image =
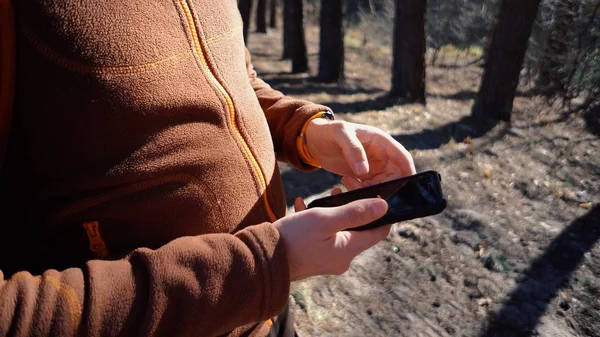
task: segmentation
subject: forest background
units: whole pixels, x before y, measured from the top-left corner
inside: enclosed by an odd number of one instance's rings
[[[377,126],[390,133],[412,152],[418,171],[432,169],[441,172],[449,206],[441,215],[395,224],[387,239],[359,256],[344,275],[316,277],[292,284],[292,297],[299,336],[600,336],[600,57],[600,0],[240,0],[238,4],[244,23],[244,35],[259,76],[283,93],[330,106],[338,119]],[[339,177],[321,170],[307,174],[281,164],[289,207],[296,196],[302,196],[308,202],[341,185]]]

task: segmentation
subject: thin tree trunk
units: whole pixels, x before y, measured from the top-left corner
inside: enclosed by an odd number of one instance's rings
[[[252,1],[253,0],[239,0],[238,5],[239,10],[243,21],[243,35],[244,41],[247,45],[248,39],[248,35],[251,17]]]
[[[277,10],[278,0],[270,0],[270,21],[269,19],[270,28],[274,28],[273,29],[277,28]]]
[[[266,12],[267,4],[267,0],[258,0],[257,4],[256,15],[256,32],[259,33],[266,33],[267,31],[267,25],[266,18],[267,10]]]
[[[321,0],[320,27],[320,37],[319,68],[318,79],[325,82],[337,82],[342,85],[344,84],[344,38],[343,15],[343,0]]]
[[[427,4],[427,0],[396,0],[395,26],[393,39],[394,43],[394,49],[392,81],[392,87],[390,92],[390,96],[398,98],[407,103],[426,103],[425,92],[425,53],[426,49],[425,38],[425,20]]]
[[[431,59],[431,66],[435,66],[439,53],[441,49],[441,47],[435,47]]]
[[[539,5],[540,0],[503,0],[500,9],[499,15],[495,26],[491,32],[491,43],[486,58],[483,77],[476,101],[472,111],[473,116],[483,119],[510,121],[514,98],[529,38]]]

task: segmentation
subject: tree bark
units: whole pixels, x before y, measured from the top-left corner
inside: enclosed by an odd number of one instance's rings
[[[282,60],[291,59],[292,55],[292,48],[291,44],[293,31],[292,28],[293,14],[292,7],[294,7],[290,5],[290,0],[283,0],[283,28],[282,32],[283,36],[282,41],[283,39],[283,49]]]
[[[267,10],[266,12],[267,4],[267,0],[258,0],[257,4],[256,13],[256,32],[259,33],[267,33],[267,23],[266,18]]]
[[[292,59],[292,73],[308,72],[309,71],[307,50],[305,40],[303,21],[303,4],[302,0],[284,0],[284,28],[283,45],[284,43],[283,59]]]
[[[426,103],[425,92],[425,53],[426,49],[425,38],[425,21],[427,4],[427,0],[396,0],[395,24],[393,38],[393,48],[392,87],[390,92],[390,96],[398,98],[406,103]]]
[[[243,21],[243,35],[244,41],[247,45],[248,38],[248,35],[251,17],[252,1],[253,0],[239,0],[238,5],[239,10]]]
[[[270,28],[274,28],[273,29],[277,28],[277,16],[278,0],[270,0],[270,10],[269,14],[270,14],[269,22]]]
[[[539,5],[540,0],[503,0],[500,9],[497,21],[491,33],[491,43],[486,58],[483,77],[475,104],[472,111],[473,116],[483,119],[498,121],[510,121],[514,98],[529,38]]]
[[[343,0],[321,0],[320,27],[319,69],[317,78],[321,81],[330,83],[337,82],[343,86],[345,80],[344,71],[344,36],[343,13]]]

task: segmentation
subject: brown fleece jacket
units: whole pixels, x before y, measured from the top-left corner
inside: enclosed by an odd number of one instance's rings
[[[290,282],[286,250],[272,222],[284,215],[286,209],[277,159],[304,170],[313,169],[300,161],[294,140],[308,118],[327,107],[286,97],[257,78],[243,43],[241,18],[235,0],[77,1],[41,0],[15,0],[17,65],[13,123],[1,179],[4,204],[0,226],[0,306],[0,336],[216,336],[265,336],[269,328],[265,321],[281,312],[288,298]],[[104,259],[91,258],[90,242],[98,252],[110,254]],[[98,227],[85,230],[82,224],[97,221]]]

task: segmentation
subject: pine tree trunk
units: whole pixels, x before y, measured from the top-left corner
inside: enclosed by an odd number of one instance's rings
[[[319,71],[317,76],[320,81],[327,82],[337,82],[343,86],[344,80],[344,45],[343,8],[343,0],[321,0],[320,27]]]
[[[472,113],[476,117],[481,119],[510,121],[514,98],[529,38],[539,5],[540,0],[503,0],[500,8],[500,12],[495,26],[491,32],[491,43],[486,58],[483,77]]]
[[[291,41],[293,40],[292,35],[293,31],[292,27],[293,23],[293,5],[289,4],[293,0],[283,0],[283,45],[283,50],[282,59],[286,60],[287,59],[291,59],[292,55],[292,48]]]
[[[394,43],[393,49],[392,88],[390,92],[390,96],[395,97],[406,103],[426,103],[425,92],[425,52],[426,48],[425,39],[425,21],[427,4],[427,0],[396,0],[395,26],[393,39]]]
[[[277,4],[278,0],[270,0],[270,20],[269,25],[270,23],[270,28],[274,28],[273,29],[277,28]]]
[[[244,41],[247,45],[248,38],[248,35],[251,17],[252,1],[253,0],[239,0],[238,5],[239,10],[243,21],[243,35]]]
[[[266,12],[267,5],[266,0],[258,0],[257,4],[256,15],[256,32],[259,33],[266,33],[267,31],[267,25],[266,18],[267,10]]]
[[[307,50],[305,41],[303,21],[303,4],[302,0],[284,0],[284,33],[283,40],[284,46],[283,59],[292,59],[292,73],[308,72],[309,71]]]

